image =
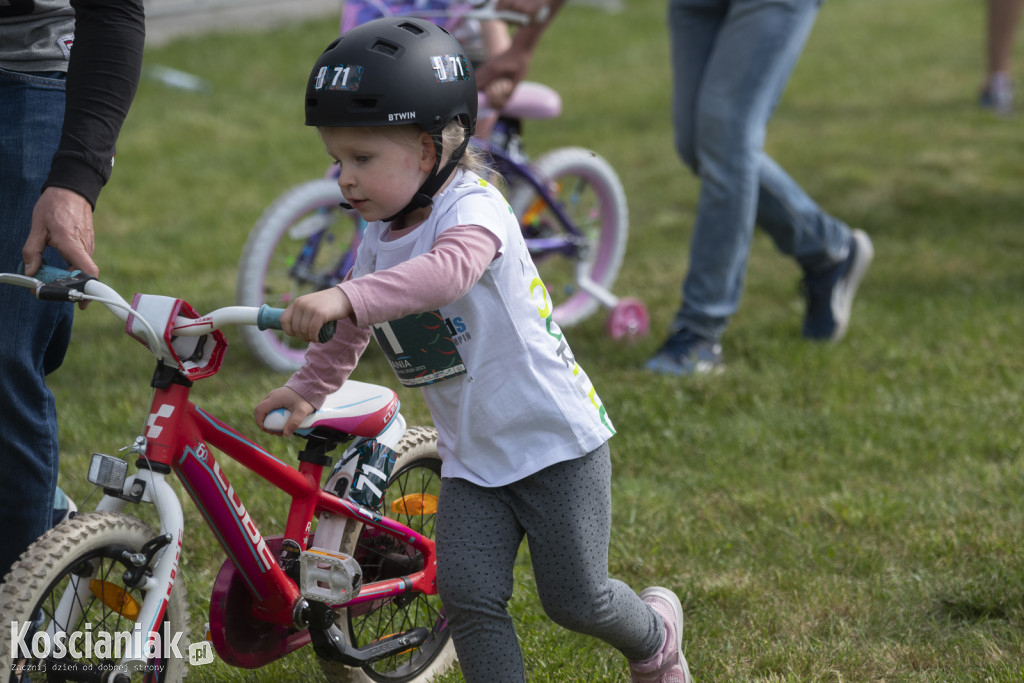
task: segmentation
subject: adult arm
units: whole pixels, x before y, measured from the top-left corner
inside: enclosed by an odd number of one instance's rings
[[[22,252],[27,274],[34,274],[41,263],[42,250],[48,245],[57,248],[70,266],[95,275],[98,269],[92,259],[94,249],[92,212],[101,189],[110,176],[116,140],[135,94],[140,76],[145,34],[143,0],[71,0],[76,16],[74,41],[68,66],[65,112],[61,138],[43,193],[33,214],[31,231]]]
[[[522,12],[534,17],[542,7],[547,6],[548,12],[542,21],[530,23],[517,29],[507,50],[488,59],[475,73],[478,86],[483,91],[493,82],[505,79],[511,80],[513,84],[517,84],[524,79],[529,70],[533,54],[540,39],[561,8],[566,0],[500,0],[499,8]],[[499,109],[504,103],[491,101],[492,106]]]

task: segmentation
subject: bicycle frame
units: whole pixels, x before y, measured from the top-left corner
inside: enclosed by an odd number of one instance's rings
[[[484,150],[490,157],[497,172],[505,179],[521,179],[526,181],[534,190],[545,207],[550,209],[562,227],[570,237],[555,237],[545,238],[523,237],[531,254],[536,256],[555,251],[568,257],[576,255],[585,240],[579,228],[571,220],[560,203],[554,200],[546,183],[533,170],[528,164],[518,161],[502,148],[485,140],[474,140],[474,145]]]
[[[304,628],[297,610],[304,601],[295,582],[285,574],[269,545],[215,457],[211,446],[286,493],[291,500],[283,537],[297,541],[303,551],[308,549],[313,516],[325,511],[350,518],[402,539],[425,556],[424,568],[413,574],[366,584],[354,599],[331,608],[348,607],[413,591],[436,594],[434,542],[403,525],[321,489],[323,465],[302,461],[296,469],[286,464],[231,427],[189,401],[190,387],[175,383],[154,391],[139,461],[140,472],[127,481],[126,492],[143,481],[146,488],[143,500],[154,503],[160,515],[161,533],[173,539],[154,562],[152,582],[137,623],[159,625],[176,575],[185,530],[180,501],[165,479],[165,472],[175,473],[253,597],[252,619],[292,628]],[[310,642],[309,631],[302,631],[270,655],[276,659]],[[124,509],[126,500],[107,494],[96,509],[115,512]],[[157,628],[142,629],[146,635]]]
[[[357,213],[351,210],[355,227],[353,231],[352,240],[334,268],[321,276],[311,276],[310,273],[315,273],[315,269],[311,267],[318,254],[321,242],[326,238],[327,231],[321,228],[311,231],[294,263],[289,270],[290,276],[301,281],[313,283],[318,289],[325,289],[339,283],[354,265],[357,251],[367,224]],[[325,177],[337,180],[337,167],[332,165]]]

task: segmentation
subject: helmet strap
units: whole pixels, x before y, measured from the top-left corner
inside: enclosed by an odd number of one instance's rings
[[[449,178],[457,167],[469,144],[471,136],[470,129],[463,124],[464,137],[459,146],[453,151],[444,167],[440,169],[440,164],[443,151],[442,133],[433,134],[432,138],[435,151],[435,161],[433,169],[407,205],[397,213],[382,220],[387,223],[432,204],[433,197]]]

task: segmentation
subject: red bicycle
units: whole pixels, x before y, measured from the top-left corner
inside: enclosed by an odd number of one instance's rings
[[[440,464],[433,427],[406,427],[397,395],[389,388],[350,381],[296,432],[306,441],[294,468],[191,401],[192,384],[218,372],[227,343],[220,328],[231,323],[279,329],[280,309],[231,306],[201,317],[182,299],[138,294],[130,304],[109,286],[89,276],[46,268],[36,278],[0,273],[0,282],[28,287],[42,300],[101,302],[125,324],[123,329],[157,357],[145,430],[125,450],[138,471],[130,476],[126,459],[94,453],[88,478],[106,493],[94,511],[67,519],[35,542],[12,568],[0,591],[0,616],[12,627],[11,648],[0,648],[0,671],[66,681],[179,680],[191,655],[194,664],[203,662],[205,643],[189,643],[185,589],[178,569],[186,528],[180,500],[166,479],[175,474],[227,556],[212,587],[208,636],[221,660],[238,667],[259,668],[311,643],[328,678],[337,681],[425,681],[451,666],[456,655],[435,583],[434,519],[440,483]],[[255,523],[214,455],[216,450],[241,464],[290,499],[283,532],[268,536]],[[126,509],[151,503],[160,522],[157,532]],[[336,464],[331,454],[344,445]]]

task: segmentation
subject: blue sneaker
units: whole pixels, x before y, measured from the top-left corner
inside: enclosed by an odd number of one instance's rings
[[[653,358],[647,362],[646,368],[656,373],[679,376],[689,376],[721,371],[723,367],[722,350],[718,342],[701,336],[685,328],[670,335]]]
[[[859,285],[872,261],[874,253],[872,243],[867,234],[860,230],[854,230],[848,255],[846,259],[818,273],[806,272],[804,281],[807,299],[807,311],[803,328],[803,335],[806,339],[837,341],[845,336],[850,319],[853,301]]]

